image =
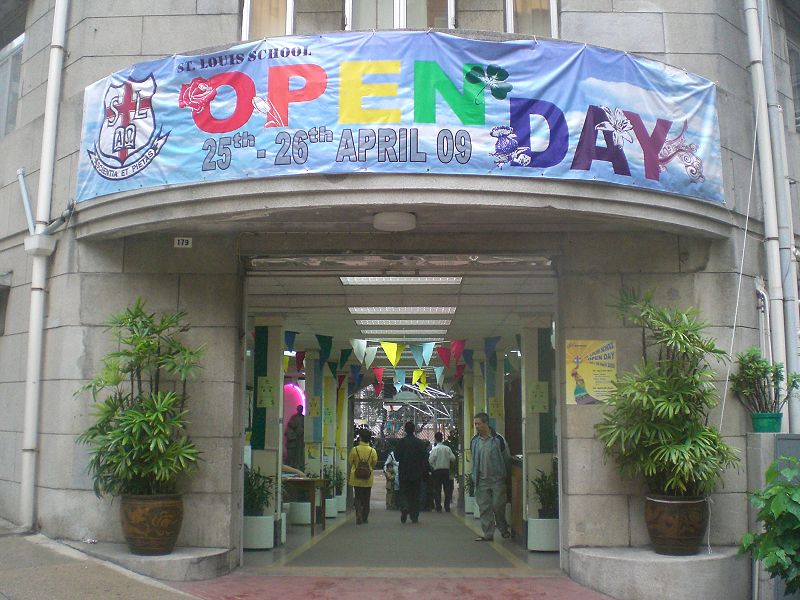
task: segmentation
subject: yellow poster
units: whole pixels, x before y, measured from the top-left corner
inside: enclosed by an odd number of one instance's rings
[[[536,381],[530,383],[528,387],[528,413],[545,413],[549,412],[549,385],[547,381]]]
[[[617,365],[616,342],[612,340],[566,340],[566,349],[567,390],[566,403],[581,405],[597,404],[603,402],[613,390],[613,383],[616,378]]]
[[[308,397],[308,416],[313,417],[317,417],[321,416],[321,409],[320,411],[321,400],[320,396],[316,395]]]
[[[276,404],[276,391],[274,383],[269,377],[259,376],[257,380],[257,408],[273,408]]]

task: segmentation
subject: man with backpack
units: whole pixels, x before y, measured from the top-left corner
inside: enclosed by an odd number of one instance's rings
[[[349,483],[353,488],[354,496],[354,505],[357,525],[367,524],[370,507],[370,499],[373,482],[373,471],[378,459],[376,450],[370,446],[371,433],[367,430],[361,430],[359,434],[359,443],[351,449],[347,460],[350,466]]]

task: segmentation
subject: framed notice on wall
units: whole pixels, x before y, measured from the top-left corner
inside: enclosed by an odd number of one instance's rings
[[[613,384],[616,378],[617,365],[616,344],[615,340],[566,340],[566,404],[586,405],[602,403],[613,390]]]

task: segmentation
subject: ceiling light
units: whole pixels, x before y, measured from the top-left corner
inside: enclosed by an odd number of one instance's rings
[[[414,330],[390,329],[369,329],[365,330],[362,330],[362,334],[367,335],[441,335],[445,335],[448,331],[444,329]]]
[[[376,230],[393,232],[408,231],[416,228],[416,217],[414,213],[395,211],[387,211],[373,214],[373,226]]]
[[[456,285],[461,283],[463,277],[457,276],[450,277],[448,276],[343,276],[339,278],[343,285]]]
[[[425,306],[421,307],[389,306],[385,307],[367,306],[361,307],[347,307],[351,314],[454,314],[456,310],[456,306]]]
[[[358,326],[447,326],[451,324],[451,319],[371,319],[358,319],[355,321]]]
[[[420,337],[408,336],[396,337],[382,337],[381,340],[384,341],[406,341],[429,342],[440,342],[444,341],[444,337],[434,337],[424,336]]]

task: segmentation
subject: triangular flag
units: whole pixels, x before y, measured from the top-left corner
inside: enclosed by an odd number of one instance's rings
[[[298,351],[295,355],[295,365],[298,372],[303,370],[305,357],[306,355],[306,351]]]
[[[484,338],[484,351],[487,358],[495,353],[496,347],[502,336],[494,336],[490,337]]]
[[[352,380],[357,383],[360,379],[361,375],[361,365],[350,365],[350,371]]]
[[[367,341],[363,339],[351,339],[350,343],[354,351],[356,357],[359,362],[362,363],[364,362],[365,351],[367,347]]]
[[[435,345],[435,342],[424,342],[422,345],[422,352],[424,364],[427,366],[430,362]]]
[[[437,346],[435,349],[440,358],[445,365],[445,366],[449,367],[450,365],[451,351],[449,347]]]
[[[465,344],[466,340],[462,339],[460,340],[451,340],[451,346],[452,358],[454,363],[458,364],[459,359],[461,356],[464,349]]]
[[[404,369],[395,369],[395,373],[394,386],[398,393],[401,391],[402,387],[405,383],[406,374]]]
[[[393,367],[395,367],[399,363],[401,355],[406,345],[399,343],[381,341],[380,343],[389,360]]]
[[[350,349],[342,349],[340,352],[340,357],[338,365],[341,370],[347,363],[353,351]]]
[[[332,345],[333,337],[331,336],[320,335],[316,334],[317,339],[320,347],[320,352],[319,359],[322,363],[326,362],[330,355]]]
[[[370,368],[370,367],[374,360],[377,354],[378,346],[372,346],[366,348],[364,359],[363,363],[366,368]]]
[[[442,385],[445,368],[444,366],[435,366],[434,370],[436,377],[437,384],[440,386]]]
[[[474,350],[470,349],[464,349],[462,353],[465,362],[467,366],[471,369],[473,368],[473,360]]]
[[[373,385],[375,390],[376,396],[380,396],[383,386],[383,378],[384,368],[380,367],[376,367],[372,369],[375,376],[376,381]]]
[[[492,353],[488,358],[487,363],[488,361],[489,367],[493,370],[497,368],[497,355],[496,353]]]
[[[416,384],[418,380],[420,380],[424,375],[424,371],[421,369],[416,369],[413,371],[412,378],[412,385]]]
[[[337,380],[338,386],[337,384],[337,389],[341,388],[341,387],[347,376],[346,374],[341,374],[337,375]]]
[[[423,353],[423,346],[419,345],[411,345],[410,350],[415,361],[418,367],[422,367],[426,364],[424,360]]]
[[[290,357],[287,355],[285,355],[281,358],[283,358],[283,371],[285,374],[288,370],[289,366],[289,361]]]
[[[420,392],[424,391],[427,386],[426,375],[424,371],[423,371],[419,379],[419,383],[418,385]]]
[[[294,347],[295,339],[298,334],[298,332],[286,330],[284,333],[284,339],[287,350],[291,352],[294,351]]]
[[[373,387],[375,391],[376,397],[380,397],[382,392],[383,386],[382,380],[381,382],[377,382],[373,383]]]
[[[463,376],[466,366],[466,364],[461,364],[456,366],[455,378],[453,379],[457,380],[459,379]],[[483,364],[482,362],[481,365]]]
[[[327,364],[332,375],[335,376],[337,375],[337,369],[338,363],[335,361],[328,361]]]

